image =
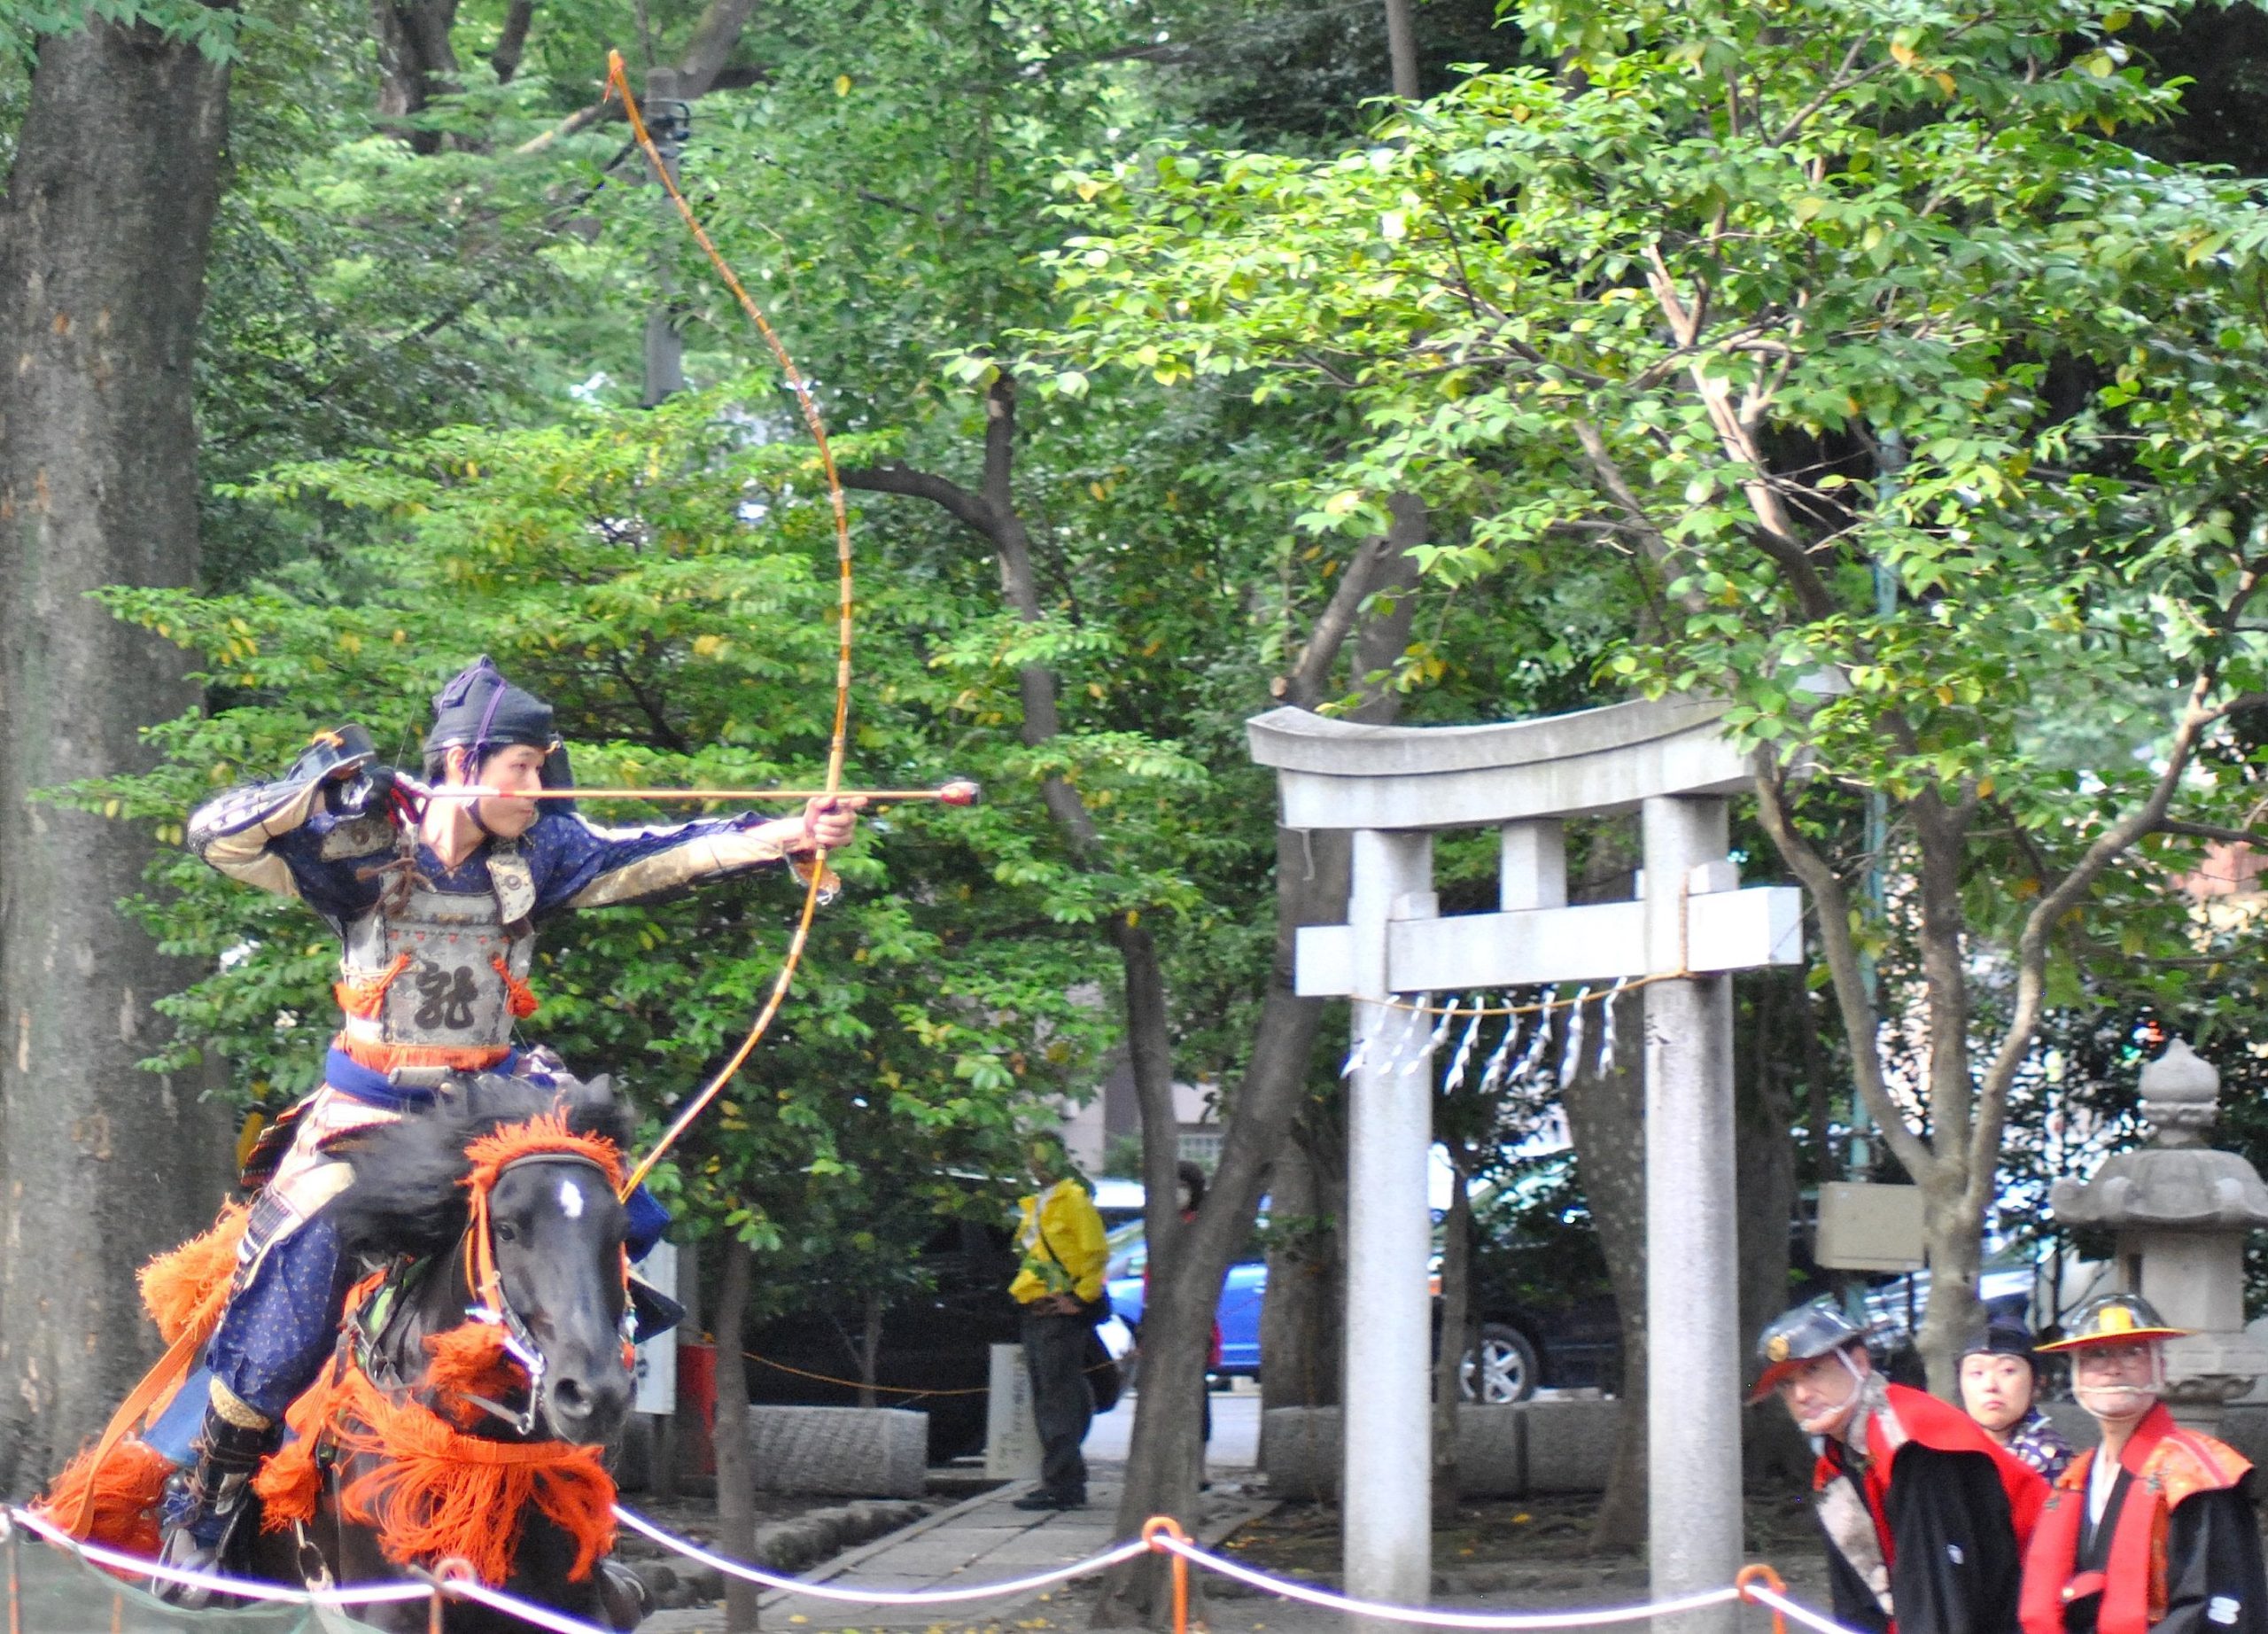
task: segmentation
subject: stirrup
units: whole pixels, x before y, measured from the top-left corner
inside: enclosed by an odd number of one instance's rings
[[[605,1623],[618,1634],[630,1634],[653,1610],[650,1595],[642,1578],[610,1555],[597,1561],[594,1570]]]
[[[230,1517],[217,1543],[209,1546],[198,1542],[188,1520],[166,1530],[158,1561],[159,1565],[182,1571],[217,1574],[221,1558],[234,1531],[237,1516]],[[214,1591],[206,1586],[182,1583],[165,1577],[152,1576],[146,1588],[156,1598],[180,1609],[192,1611],[206,1607]]]

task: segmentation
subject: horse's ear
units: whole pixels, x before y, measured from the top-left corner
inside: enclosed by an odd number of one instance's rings
[[[635,1134],[634,1118],[628,1104],[615,1094],[610,1075],[602,1075],[571,1085],[566,1111],[570,1126],[579,1132],[603,1137],[626,1149]]]

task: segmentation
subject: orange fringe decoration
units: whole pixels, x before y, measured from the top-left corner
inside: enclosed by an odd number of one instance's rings
[[[51,1521],[74,1533],[91,1487],[94,1503],[82,1540],[153,1557],[159,1548],[159,1507],[173,1467],[164,1456],[138,1438],[128,1436],[116,1442],[98,1462],[97,1442],[80,1450],[56,1476],[35,1506]],[[191,1334],[199,1346],[216,1327],[234,1274],[237,1253],[250,1216],[246,1205],[224,1204],[211,1229],[147,1263],[137,1274],[142,1300],[169,1347]],[[164,1411],[180,1387],[178,1376],[151,1403],[144,1421]]]
[[[517,1018],[524,1019],[532,1015],[540,1008],[541,1000],[526,980],[513,975],[504,960],[501,957],[492,960],[492,964],[507,986],[510,1013]]]
[[[477,1072],[496,1065],[510,1053],[509,1047],[487,1047],[386,1045],[355,1039],[342,1032],[335,1039],[336,1046],[358,1063],[381,1073],[404,1067],[434,1067]]]
[[[139,1439],[128,1438],[117,1443],[98,1467],[94,1467],[92,1444],[83,1449],[66,1465],[33,1507],[45,1519],[69,1530],[84,1503],[90,1481],[95,1488],[93,1521],[82,1540],[147,1558],[156,1558],[161,1545],[159,1515],[164,1485],[175,1467],[163,1455]]]
[[[397,955],[385,970],[378,975],[344,978],[334,984],[334,995],[342,1010],[350,1016],[369,1019],[378,1015],[387,989],[411,962],[410,954],[404,953]]]
[[[423,1343],[431,1360],[421,1386],[460,1428],[470,1428],[487,1417],[485,1411],[468,1398],[475,1394],[500,1403],[509,1395],[525,1390],[529,1382],[525,1369],[506,1352],[503,1329],[493,1325],[469,1321],[457,1327],[425,1337]]]
[[[143,1303],[168,1346],[191,1329],[209,1329],[217,1323],[235,1272],[237,1251],[249,1218],[247,1206],[232,1202],[222,1207],[213,1228],[173,1249],[151,1259],[136,1275]]]
[[[470,1143],[464,1150],[472,1166],[462,1184],[480,1197],[486,1196],[504,1166],[521,1159],[547,1153],[581,1156],[599,1165],[618,1193],[623,1177],[621,1151],[611,1140],[601,1136],[576,1133],[569,1128],[564,1112],[556,1111],[501,1128]]]
[[[482,1582],[496,1587],[509,1579],[531,1503],[574,1541],[577,1552],[569,1579],[583,1582],[597,1560],[613,1547],[615,1486],[603,1464],[603,1448],[557,1442],[504,1443],[468,1436],[416,1402],[393,1401],[351,1365],[304,1394],[286,1417],[298,1438],[266,1463],[252,1484],[264,1506],[263,1529],[278,1530],[313,1518],[321,1482],[313,1451],[324,1432],[345,1452],[370,1455],[377,1464],[346,1485],[338,1502],[345,1520],[377,1528],[382,1553],[400,1567],[457,1556],[468,1560]]]

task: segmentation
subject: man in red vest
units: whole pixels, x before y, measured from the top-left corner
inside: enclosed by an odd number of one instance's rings
[[[2091,1301],[2074,1319],[2066,1338],[2038,1349],[2072,1356],[2074,1396],[2101,1427],[2101,1445],[2079,1455],[2057,1478],[2026,1555],[2021,1602],[2023,1634],[2268,1634],[2268,1593],[2248,1459],[2218,1439],[2178,1426],[2161,1400],[2166,1384],[2162,1341],[2181,1336],[2139,1295],[2120,1293]]]
[[[2042,1477],[1992,1441],[1967,1414],[1926,1393],[1891,1383],[1873,1369],[1861,1331],[1830,1303],[1821,1300],[1786,1313],[1764,1329],[1758,1348],[1762,1368],[1751,1403],[1775,1392],[1820,1451],[1814,1481],[1817,1513],[1828,1540],[1834,1615],[1845,1628],[1897,1634],[2016,1634],[2019,1583],[2023,1551],[2047,1491]]]

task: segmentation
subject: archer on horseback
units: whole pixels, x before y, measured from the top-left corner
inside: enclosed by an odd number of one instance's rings
[[[191,815],[188,843],[206,861],[236,879],[305,902],[341,935],[340,1028],[320,1087],[281,1120],[251,1164],[247,1183],[260,1183],[223,1314],[204,1357],[212,1375],[196,1461],[167,1506],[162,1560],[177,1567],[210,1568],[245,1507],[249,1478],[279,1440],[284,1411],[315,1380],[336,1344],[342,1302],[356,1269],[322,1210],[354,1179],[350,1160],[329,1149],[346,1137],[432,1104],[462,1073],[486,1071],[545,1082],[558,1061],[543,1049],[515,1047],[515,1029],[539,1004],[528,984],[537,924],[565,910],[643,901],[845,844],[855,832],[857,797],[812,800],[800,817],[765,821],[745,815],[640,829],[598,829],[563,803],[512,797],[572,784],[551,705],[509,682],[484,656],[439,692],[423,751],[429,782],[498,790],[493,798],[428,799],[421,784],[377,764],[368,736],[356,728],[322,735],[278,782],[247,785],[218,797]],[[651,1247],[667,1217],[633,1200],[632,1253]]]

